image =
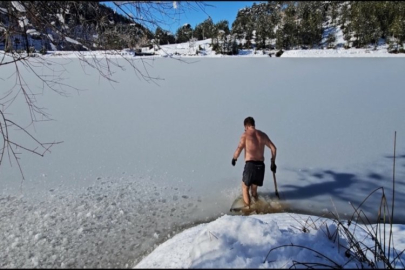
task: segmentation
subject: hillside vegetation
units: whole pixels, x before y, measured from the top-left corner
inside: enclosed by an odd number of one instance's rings
[[[121,14],[99,2],[69,1],[2,1],[0,5],[0,49],[8,52],[17,51],[78,50],[118,50],[126,48],[133,49],[186,42],[193,40],[212,39],[212,47],[217,53],[230,54],[237,54],[240,49],[276,49],[280,50],[322,48],[335,48],[341,46],[352,48],[376,47],[380,44],[389,44],[389,52],[404,52],[405,32],[405,2],[399,1],[270,1],[266,3],[256,4],[239,10],[231,27],[228,21],[224,20],[214,23],[210,17],[193,28],[190,24],[183,25],[174,33],[164,30],[157,21],[152,21],[157,28],[151,31],[141,19]],[[336,34],[343,33],[344,44],[338,43]],[[160,4],[167,5],[167,1]]]

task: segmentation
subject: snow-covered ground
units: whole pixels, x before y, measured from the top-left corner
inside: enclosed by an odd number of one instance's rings
[[[168,45],[162,45],[160,50],[155,51],[156,54],[165,57],[172,56],[180,56],[185,57],[190,56],[197,57],[195,56],[206,57],[269,57],[270,53],[274,58],[278,50],[266,50],[244,49],[240,50],[238,55],[234,55],[232,56],[217,54],[212,50],[211,43],[211,39],[197,41],[194,43],[187,43]],[[382,44],[375,48],[374,47],[357,49],[357,48],[344,49],[342,44],[345,43],[342,38],[338,36],[337,43],[342,45],[334,49],[317,49],[295,50],[285,50],[280,57],[348,57],[405,57],[405,54],[396,54],[388,53],[388,45]],[[198,49],[201,53],[196,53]],[[154,52],[154,50],[150,50],[150,52]]]
[[[404,227],[405,213],[401,208],[405,200],[404,194],[405,156],[404,146],[405,122],[403,60],[391,58],[368,58],[371,54],[364,51],[363,58],[350,59],[288,58],[288,52],[277,58],[246,50],[240,57],[214,56],[207,46],[207,56],[187,56],[187,44],[165,47],[167,57],[135,57],[124,50],[125,60],[113,55],[110,64],[116,84],[107,82],[95,71],[81,64],[73,52],[58,52],[45,56],[46,65],[35,69],[41,74],[61,74],[67,78],[67,84],[86,90],[69,92],[68,98],[47,90],[42,93],[41,84],[29,70],[20,68],[40,104],[56,121],[37,123],[34,130],[25,117],[26,106],[21,96],[7,110],[8,116],[27,127],[42,141],[63,141],[42,158],[23,153],[20,160],[26,178],[20,191],[21,176],[17,167],[4,162],[1,169],[0,218],[0,267],[57,267],[168,267],[220,267],[227,263],[231,267],[283,267],[288,261],[305,259],[314,254],[306,250],[294,251],[294,247],[273,251],[263,265],[264,259],[270,249],[291,241],[295,244],[315,243],[334,260],[341,262],[346,258],[336,253],[336,246],[324,236],[324,230],[313,230],[308,234],[295,229],[310,215],[313,220],[336,209],[343,221],[354,212],[348,202],[358,206],[371,191],[383,185],[389,202],[392,194],[393,133],[398,131],[395,217],[401,222],[394,226],[395,248],[404,249]],[[255,117],[258,128],[268,133],[278,148],[277,169],[278,190],[290,203],[288,213],[241,217],[228,215],[229,206],[240,191],[240,180],[243,167],[242,158],[232,168],[231,158],[243,129],[243,119],[250,115]],[[13,66],[1,66],[1,92],[14,87]],[[150,83],[136,76],[131,63],[142,70],[146,65],[150,76],[163,79]],[[377,193],[363,207],[374,219],[381,193]],[[272,180],[267,173],[262,192],[275,192]],[[103,59],[98,59],[99,67],[107,67]],[[339,56],[352,57],[356,54],[343,53]],[[302,56],[311,50],[296,52]],[[12,134],[23,140],[14,129]],[[174,54],[182,48],[182,55]],[[255,227],[253,232],[244,227]],[[266,161],[271,155],[266,151]],[[116,64],[124,66],[122,71]]]
[[[276,57],[277,50],[268,50],[240,49],[238,55],[228,55],[216,54],[216,52],[212,50],[211,39],[198,41],[167,45],[162,45],[158,48],[144,50],[145,53],[154,53],[154,56],[141,56],[146,58],[157,57],[187,58],[214,57],[269,57],[270,53],[272,57]],[[312,58],[325,57],[329,58],[344,57],[405,57],[404,53],[393,54],[388,52],[388,45],[383,43],[375,48],[371,45],[370,48],[352,48],[346,49],[342,46],[337,46],[334,50],[333,48],[329,49],[326,48],[320,49],[285,50],[280,57],[284,58],[297,57],[307,57]],[[122,56],[129,57],[139,57],[135,53],[128,49],[120,51],[108,51],[80,52],[80,56],[95,57],[93,56],[102,57]],[[67,51],[49,51],[48,54],[54,56],[77,58],[78,53]]]
[[[371,267],[367,263],[354,260],[353,255],[349,256],[345,253],[349,248],[349,241],[338,228],[342,228],[337,222],[327,219],[312,216],[293,214],[276,213],[265,215],[235,216],[225,215],[212,222],[198,225],[176,235],[158,247],[138,264],[134,268],[260,268],[291,269],[294,263],[299,268],[306,268],[310,266],[321,269],[332,268],[362,269]],[[374,248],[374,242],[371,238],[366,226],[353,223],[349,226],[343,221],[344,225],[352,232],[363,250],[370,247],[370,251],[365,251],[367,257],[379,268],[385,268],[381,261],[375,262],[371,252]],[[394,225],[393,230],[395,237],[394,245],[397,253],[391,257],[390,262],[395,268],[404,268],[403,262],[405,255],[401,254],[397,260],[393,260],[399,253],[405,249],[405,225]],[[389,230],[385,230],[387,239],[389,235]],[[368,226],[369,230],[373,226]]]

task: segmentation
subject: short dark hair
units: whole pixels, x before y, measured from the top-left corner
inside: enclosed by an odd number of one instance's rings
[[[244,126],[251,126],[255,127],[255,122],[254,118],[249,116],[250,117],[245,118],[244,122]]]

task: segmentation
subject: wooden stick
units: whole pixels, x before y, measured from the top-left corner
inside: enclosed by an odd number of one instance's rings
[[[273,172],[273,177],[275,188],[275,192],[276,196],[280,199],[280,198],[277,187],[276,179],[275,172]]]

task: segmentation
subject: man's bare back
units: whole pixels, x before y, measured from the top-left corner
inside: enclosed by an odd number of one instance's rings
[[[234,154],[233,158],[236,159],[238,158],[242,150],[245,149],[244,157],[245,161],[264,161],[264,154],[265,146],[267,146],[271,149],[272,155],[272,160],[275,161],[276,152],[276,148],[272,142],[267,135],[267,134],[259,130],[252,126],[245,127],[245,131],[242,135],[237,148]]]

